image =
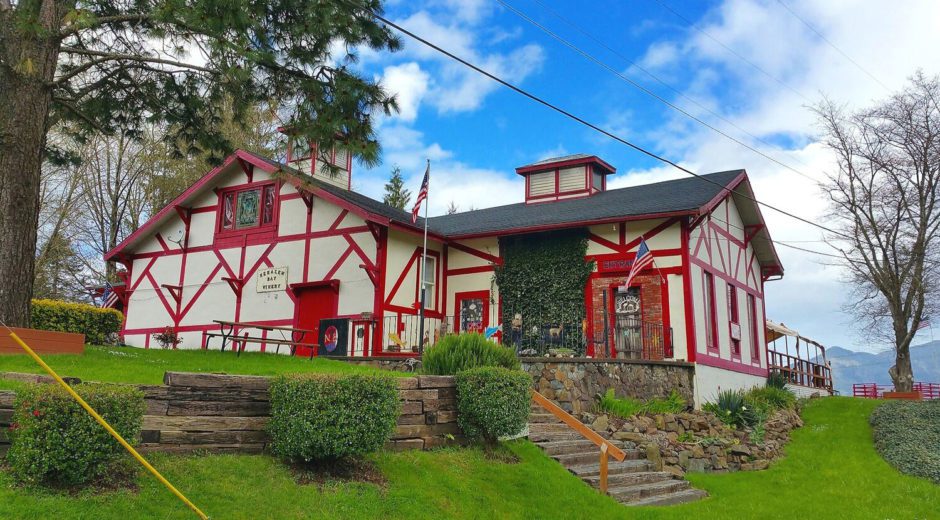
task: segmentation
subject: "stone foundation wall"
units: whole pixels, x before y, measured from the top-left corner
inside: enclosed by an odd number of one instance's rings
[[[693,402],[694,365],[683,362],[617,360],[565,358],[522,358],[522,368],[532,376],[535,389],[570,413],[588,412],[592,410],[597,396],[612,388],[618,397],[630,397],[643,400],[655,397],[667,397],[673,389],[689,403]]]
[[[804,425],[796,410],[779,410],[770,415],[764,426],[765,432],[762,439],[756,438],[752,431],[732,429],[723,423],[713,414],[701,411],[637,416],[626,419],[608,415],[581,414],[582,420],[603,436],[626,442],[627,448],[640,449],[656,466],[658,471],[668,471],[679,476],[689,472],[721,472],[759,470],[766,469],[770,463],[783,455],[783,448],[789,441],[791,430]]]
[[[139,448],[143,451],[186,453],[197,451],[245,453],[261,453],[270,441],[265,428],[270,416],[269,388],[270,377],[168,372],[164,376],[164,385],[141,385],[146,405]],[[419,376],[397,379],[403,409],[394,432],[386,445],[386,449],[423,449],[466,442],[457,424],[455,381],[452,376]],[[0,455],[6,452],[7,430],[13,407],[14,392],[0,392]],[[73,378],[72,383],[81,382]]]

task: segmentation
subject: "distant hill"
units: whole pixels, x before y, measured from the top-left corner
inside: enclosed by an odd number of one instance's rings
[[[854,351],[839,347],[830,347],[826,352],[832,367],[835,387],[842,395],[852,395],[852,383],[876,383],[888,386],[892,383],[888,374],[888,370],[894,363],[894,350],[889,350],[876,354]],[[932,382],[940,382],[940,340],[911,347],[912,365],[915,381]]]

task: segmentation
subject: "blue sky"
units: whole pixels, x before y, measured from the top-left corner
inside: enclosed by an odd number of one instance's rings
[[[801,176],[742,147],[669,108],[558,42],[494,0],[393,1],[386,3],[387,17],[445,48],[625,138],[702,173],[737,168],[747,168],[759,199],[812,219],[821,219],[827,207],[815,182],[834,169],[831,155],[815,142],[816,122],[808,107],[826,95],[852,108],[865,106],[897,90],[918,67],[931,74],[940,73],[940,2],[848,0],[817,2],[786,0],[786,6],[813,26],[809,28],[776,0],[733,0],[706,2],[661,1],[693,23],[686,22],[657,1],[564,2],[549,0],[504,0],[512,6],[623,74],[703,120],[805,174]],[[451,201],[465,210],[522,201],[523,185],[513,168],[550,156],[582,152],[600,155],[619,170],[608,185],[614,187],[666,180],[684,175],[544,108],[404,36],[404,50],[395,54],[362,52],[358,66],[398,96],[402,113],[380,121],[379,136],[384,148],[383,164],[370,170],[354,169],[353,188],[378,198],[392,166],[400,166],[411,189],[416,192],[426,157],[432,160],[431,214],[443,213]],[[787,273],[784,280],[767,284],[768,318],[781,321],[827,344],[875,351],[886,347],[863,339],[842,309],[846,301],[840,270],[821,257],[778,247]],[[827,252],[818,230],[767,210],[763,211],[775,240]],[[553,14],[551,9],[616,51],[612,53]],[[665,86],[637,69],[636,64],[655,75]],[[926,331],[914,343],[930,340],[931,331]]]

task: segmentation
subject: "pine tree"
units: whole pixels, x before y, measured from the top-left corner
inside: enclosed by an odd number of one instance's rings
[[[391,177],[385,185],[385,194],[383,198],[384,203],[401,210],[405,210],[409,203],[411,198],[411,194],[410,190],[404,188],[404,181],[399,167],[396,166],[392,171]]]
[[[382,0],[351,0],[320,2],[305,0],[188,0],[121,0],[0,0],[0,231],[0,318],[9,325],[28,326],[33,280],[38,223],[41,162],[76,159],[46,138],[53,124],[82,138],[94,134],[140,137],[149,124],[167,123],[172,130],[164,138],[182,156],[195,149],[212,151],[211,160],[216,164],[231,152],[233,143],[221,130],[223,100],[231,104],[233,121],[245,122],[247,108],[265,99],[284,109],[284,127],[309,142],[328,143],[339,141],[367,165],[376,164],[380,154],[373,120],[397,111],[397,102],[375,79],[348,65],[356,61],[358,49],[374,52],[400,49],[401,41],[373,15],[383,13]],[[200,55],[190,59],[176,56],[198,47]]]
[[[455,214],[459,212],[459,206],[453,201],[451,201],[448,206],[447,209],[446,214],[451,215]]]

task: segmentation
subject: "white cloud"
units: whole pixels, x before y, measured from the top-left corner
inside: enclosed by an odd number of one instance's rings
[[[430,78],[427,72],[423,71],[418,63],[410,62],[404,64],[385,67],[380,82],[391,93],[395,95],[398,102],[399,112],[395,117],[404,121],[412,122],[416,119],[421,102],[428,89]]]
[[[443,83],[431,93],[432,100],[441,113],[475,110],[481,106],[486,96],[501,86],[498,83],[458,63],[449,63],[444,66],[442,72]],[[544,53],[539,45],[529,44],[515,50],[508,55],[495,54],[487,55],[478,65],[485,70],[509,81],[518,83],[540,68],[544,60]]]
[[[696,30],[690,28],[684,40],[652,42],[643,63],[696,71],[684,92],[750,132],[765,139],[783,135],[795,138],[789,149],[764,146],[709,115],[702,117],[810,176],[809,180],[761,157],[674,113],[659,127],[645,132],[670,156],[692,170],[703,173],[735,168],[747,168],[758,199],[814,221],[824,222],[825,200],[815,181],[823,179],[824,171],[834,171],[832,155],[811,139],[816,132],[814,115],[806,107],[824,94],[858,109],[887,96],[888,92],[776,3],[747,0],[727,0],[699,21],[699,27],[784,83],[771,79]],[[874,4],[868,1],[814,2],[787,2],[790,7],[892,89],[898,89],[919,66],[931,75],[940,72],[940,31],[935,30],[940,19],[940,3],[930,1]],[[850,317],[842,311],[848,288],[841,283],[842,269],[830,265],[830,259],[777,245],[786,273],[783,280],[766,283],[768,318],[785,323],[826,344],[875,349],[855,333]],[[824,243],[814,241],[823,237],[820,230],[765,208],[761,211],[776,242],[795,241],[793,245],[824,252],[834,252]],[[610,177],[608,187],[638,184],[685,176],[666,166]],[[687,107],[690,103],[680,98],[675,103]],[[734,106],[734,111],[721,110],[721,105]],[[698,115],[701,110],[688,108]]]

